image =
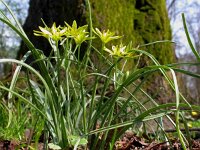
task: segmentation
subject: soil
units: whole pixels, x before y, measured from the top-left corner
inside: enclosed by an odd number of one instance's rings
[[[141,138],[137,136],[132,133],[128,132],[126,132],[121,140],[117,141],[115,144],[115,150],[182,150],[182,148],[180,142],[177,140],[172,140],[169,142],[165,142],[159,143],[154,140],[150,142],[146,142],[147,140],[143,138]],[[0,150],[13,150],[20,149],[20,147],[22,147],[24,146],[22,145],[27,143],[22,143],[15,141],[2,140],[1,142],[0,140]],[[200,150],[200,140],[196,139],[198,140],[192,140],[191,143],[191,147],[187,149],[189,150]],[[43,143],[38,143],[38,150],[43,150]],[[21,148],[21,150],[28,150],[28,148],[24,148]]]
[[[146,142],[146,139],[138,137],[139,136],[131,135],[130,137],[130,133],[126,133],[123,138],[119,141],[116,142],[115,146],[116,150],[181,150],[183,149],[181,145],[179,140],[172,140],[169,142],[165,142],[159,143],[154,140],[150,142]],[[190,148],[186,148],[189,150],[200,150],[200,140],[193,140],[192,139]]]

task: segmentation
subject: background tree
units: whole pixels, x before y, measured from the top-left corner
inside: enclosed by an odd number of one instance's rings
[[[103,0],[90,0],[92,8],[92,15],[94,26],[103,29],[109,29],[116,32],[116,34],[123,35],[123,42],[127,43],[131,40],[136,48],[137,46],[156,41],[167,40],[171,40],[171,33],[169,20],[167,12],[165,0],[123,0],[125,1],[117,0],[111,0],[107,1]],[[64,21],[65,21],[71,24],[73,20],[77,21],[79,25],[88,24],[88,14],[86,9],[86,5],[84,0],[75,0],[71,1],[67,0],[30,0],[29,4],[30,4],[28,16],[24,25],[24,29],[28,36],[35,46],[43,51],[45,55],[49,54],[51,50],[49,45],[44,39],[33,36],[33,30],[37,29],[39,26],[43,26],[41,18],[45,21],[48,26],[51,26],[54,21],[58,25],[63,25]],[[164,43],[160,44],[156,44],[140,48],[145,49],[156,57],[161,64],[171,63],[175,61],[175,54],[173,49],[170,43]],[[148,86],[148,91],[153,94],[159,99],[166,96],[159,94],[155,94],[155,87],[157,87],[157,93],[161,89],[165,89],[164,94],[170,99],[169,89],[166,88],[167,86],[161,76],[160,76],[155,79],[152,85]],[[18,58],[23,55],[26,51],[26,47],[23,42],[18,53]],[[140,63],[140,67],[143,67],[149,63],[148,59],[144,57]],[[129,70],[133,66],[134,62],[131,62]],[[163,102],[167,100],[162,100]]]
[[[190,35],[192,39],[194,45],[198,52],[200,52],[200,41],[199,43],[200,35],[200,25],[199,27],[200,22],[199,20],[200,12],[199,10],[200,2],[196,0],[192,1],[186,0],[181,1],[175,0],[167,0],[168,4],[169,13],[171,20],[172,26],[179,26],[175,28],[174,27],[173,35],[173,39],[176,43],[175,47],[177,52],[178,60],[180,62],[197,62],[197,61],[189,46],[187,40],[184,38],[186,37],[184,31],[182,24],[181,15],[181,13],[184,13],[186,17],[187,25],[189,29]],[[182,88],[185,88],[185,94],[191,102],[195,104],[199,104],[200,100],[200,83],[199,79],[191,77],[191,76],[184,75],[182,74],[183,81]],[[182,66],[184,69],[198,74],[200,73],[200,69],[198,64],[197,66]]]
[[[49,45],[47,41],[45,39],[36,37],[33,34],[33,30],[39,29],[38,28],[38,26],[44,26],[41,19],[43,19],[45,23],[49,26],[51,26],[55,21],[57,25],[64,25],[64,21],[69,22],[67,23],[71,24],[73,20],[77,20],[79,26],[80,25],[85,24],[86,20],[83,15],[83,12],[85,8],[84,0],[72,0],[74,1],[66,0],[56,0],[58,1],[52,0],[29,0],[29,5],[28,16],[23,27],[25,31],[29,38],[35,46],[39,49],[43,50],[44,54],[47,55],[49,54],[51,50]],[[22,41],[20,48],[19,53],[18,51],[17,58],[19,58],[26,53],[27,49],[24,43]]]

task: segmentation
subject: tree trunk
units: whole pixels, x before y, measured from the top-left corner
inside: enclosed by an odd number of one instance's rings
[[[41,37],[37,37],[33,35],[33,30],[38,30],[38,26],[44,26],[41,19],[43,19],[45,23],[49,26],[52,26],[53,22],[56,22],[57,25],[64,25],[64,21],[68,22],[70,24],[74,21],[72,20],[77,20],[78,24],[79,25],[86,24],[86,20],[84,16],[83,15],[85,7],[83,0],[29,0],[29,5],[28,16],[23,27],[26,33],[30,40],[35,46],[37,48],[41,50],[43,50],[44,54],[48,56],[51,51],[50,45],[48,43],[45,39]],[[27,51],[26,45],[22,42],[18,53],[17,58],[21,58]]]
[[[139,44],[140,45],[152,42],[164,40],[171,40],[171,32],[170,25],[166,8],[166,4],[165,0],[98,0],[90,0],[92,10],[93,26],[102,29],[109,29],[119,35],[123,35],[123,43],[127,43],[131,40],[136,48]],[[71,24],[73,20],[77,21],[79,25],[87,24],[88,20],[86,16],[88,16],[85,6],[85,0],[30,0],[29,14],[26,21],[24,25],[24,29],[28,36],[35,46],[43,51],[45,55],[49,54],[51,50],[49,45],[44,38],[37,37],[33,36],[33,30],[38,28],[39,25],[42,25],[41,18],[45,21],[47,25],[51,26],[54,21],[58,25],[63,25],[64,21],[65,21]],[[175,55],[173,47],[170,43],[162,43],[160,44],[156,44],[144,47],[140,47],[154,55],[157,60],[162,64],[166,64],[171,63],[175,61]],[[154,79],[150,79],[152,80],[150,85],[147,89],[151,94],[156,95],[158,99],[164,97],[164,96],[170,98],[171,92],[169,92],[166,84],[161,76]],[[22,42],[20,50],[18,54],[18,58],[26,52],[26,47]],[[148,57],[143,57],[140,67],[148,65],[149,61]],[[164,91],[157,91],[163,87]],[[154,93],[163,93],[166,95],[156,94]],[[130,66],[134,65],[133,61]],[[161,101],[165,102],[165,100],[161,100]]]
[[[107,1],[103,0],[90,0],[92,8],[93,16],[94,26],[103,29],[109,29],[115,32],[120,35],[124,35],[123,41],[127,42],[132,41],[135,46],[151,42],[163,40],[171,40],[171,33],[169,21],[166,8],[166,4],[164,0],[123,0],[125,1],[117,0],[111,0]],[[45,54],[49,54],[50,48],[48,44],[45,39],[38,37],[33,36],[33,30],[38,29],[38,25],[43,26],[41,19],[42,18],[47,25],[51,26],[54,21],[59,25],[63,25],[65,21],[71,24],[73,20],[77,21],[79,25],[87,24],[87,20],[85,12],[85,4],[84,0],[30,0],[29,14],[24,25],[24,29],[30,39],[36,47],[44,51]],[[158,59],[161,64],[164,64],[174,62],[175,55],[172,47],[168,44],[155,44],[155,45],[146,47],[147,51],[151,53]],[[27,49],[22,42],[20,50],[18,53],[18,57],[26,52]]]
[[[170,24],[166,8],[166,4],[165,0],[123,0],[125,1],[117,0],[111,0],[107,1],[101,0],[91,0],[91,4],[93,9],[93,14],[94,26],[100,27],[102,29],[109,29],[116,32],[118,34],[124,36],[122,40],[127,44],[131,40],[136,48],[139,45],[145,44],[157,41],[167,40],[171,40],[171,31]],[[148,93],[157,100],[162,103],[166,103],[173,100],[174,94],[162,75],[156,74],[149,78],[148,77],[147,83],[144,88]],[[161,43],[143,47],[140,48],[150,53],[162,64],[166,64],[170,63],[175,62],[175,53],[174,49],[170,43]],[[143,67],[150,64],[150,59],[144,56],[141,61],[139,67]],[[130,62],[129,65],[130,65],[129,69],[133,68],[132,63],[134,66],[134,62]]]
[[[125,42],[132,41],[135,46],[152,42],[164,40],[171,40],[171,32],[170,25],[166,8],[165,0],[126,0],[122,1],[118,0],[111,0],[107,1],[101,0],[95,1],[97,0],[91,0],[92,5],[93,9],[93,15],[94,25],[99,27],[103,29],[108,28],[116,32],[117,34],[124,35]],[[146,47],[146,48],[142,47],[142,49],[145,49],[156,57],[161,64],[165,64],[170,63],[175,61],[175,55],[174,50],[170,44],[154,44],[156,45]]]

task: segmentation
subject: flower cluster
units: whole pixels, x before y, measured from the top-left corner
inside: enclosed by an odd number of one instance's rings
[[[73,21],[73,22],[72,26],[71,26],[65,22],[66,26],[64,27],[60,27],[59,25],[57,28],[55,23],[54,22],[51,28],[46,27],[48,26],[43,27],[39,26],[40,31],[38,31],[34,30],[34,35],[37,36],[42,36],[48,39],[53,39],[51,40],[57,41],[62,40],[62,39],[67,37],[72,38],[74,39],[76,44],[79,45],[85,41],[90,39],[87,31],[86,31],[88,26],[86,25],[81,27],[77,27],[77,25],[76,21]]]
[[[121,45],[112,46],[112,49],[108,49],[108,48],[104,46],[103,49],[111,55],[111,56],[120,58],[124,57],[128,58],[133,57],[133,52],[131,51],[132,47],[132,45],[130,44],[127,46],[122,45],[124,44],[119,44]],[[98,37],[99,35],[99,37],[104,44],[105,44],[113,40],[121,38],[121,36],[114,36],[116,35],[112,32],[110,32],[109,30],[105,31],[104,29],[102,33],[98,28],[95,28],[94,32]]]
[[[74,40],[77,45],[81,45],[84,41],[93,39],[95,37],[89,37],[89,32],[87,32],[88,25],[83,25],[85,26],[78,27],[76,21],[73,21],[72,26],[65,22],[65,26],[64,27],[58,26],[57,28],[55,23],[53,23],[53,24],[51,28],[50,28],[45,25],[45,27],[43,27],[39,26],[40,31],[38,31],[34,30],[34,35],[37,36],[42,36],[48,39],[50,39],[54,41],[62,41],[66,39],[66,38],[70,38],[74,39]],[[114,46],[112,46],[112,49],[105,47],[105,44],[113,40],[115,40],[121,38],[121,36],[117,36],[112,32],[108,30],[106,32],[104,29],[102,33],[98,28],[95,28],[95,31],[93,28],[93,31],[101,40],[104,46],[103,45],[103,50],[105,50],[107,52],[112,56],[117,57],[133,57],[132,51],[130,51],[130,46],[125,46],[122,44]]]

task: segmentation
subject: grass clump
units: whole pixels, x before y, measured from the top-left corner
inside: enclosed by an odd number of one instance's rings
[[[52,54],[47,57],[31,43],[13,14],[14,19],[18,25],[17,27],[5,16],[2,11],[0,19],[14,30],[24,41],[30,51],[21,60],[9,59],[1,59],[0,63],[15,63],[17,66],[9,86],[2,84],[0,86],[1,99],[2,117],[6,125],[1,123],[1,127],[6,126],[6,129],[11,129],[16,116],[19,120],[14,123],[20,127],[17,138],[19,139],[27,128],[35,133],[26,139],[27,146],[34,140],[36,149],[40,136],[43,135],[44,146],[47,150],[48,146],[53,149],[74,149],[83,148],[96,149],[97,145],[101,149],[113,149],[115,145],[115,141],[119,139],[126,130],[132,129],[137,131],[138,127],[143,129],[146,133],[146,122],[149,120],[154,120],[158,127],[160,133],[163,135],[161,140],[169,141],[163,125],[163,117],[166,116],[172,123],[176,129],[180,140],[184,148],[186,148],[187,140],[179,128],[179,116],[182,112],[180,111],[181,107],[192,109],[196,111],[200,110],[199,106],[191,106],[180,93],[179,90],[175,72],[180,72],[194,76],[199,77],[199,76],[180,69],[176,67],[178,65],[161,65],[152,55],[145,51],[133,47],[131,43],[127,45],[122,44],[110,46],[106,43],[110,43],[114,40],[121,38],[110,31],[101,31],[97,28],[93,29],[91,19],[88,30],[88,25],[78,27],[75,20],[72,25],[65,23],[64,27],[58,26],[54,23],[51,28],[45,25],[34,31],[35,36],[41,36],[47,39],[52,48]],[[176,96],[174,103],[165,104],[159,105],[152,97],[142,90],[142,86],[149,77],[156,72],[161,73],[174,91]],[[131,59],[140,60],[141,54],[149,57],[152,62],[152,66],[147,66],[143,68],[136,68],[129,70],[125,69],[127,60]],[[34,69],[31,65],[25,63],[25,61],[32,54],[39,70]],[[92,41],[101,39],[101,48],[97,49],[92,45]],[[19,80],[24,81],[26,85],[22,90],[17,84]],[[25,76],[21,79],[20,78],[21,67],[25,68]],[[91,51],[97,55],[96,63],[91,56]],[[175,112],[175,122],[168,116]],[[171,72],[172,78],[166,73]],[[3,138],[10,137],[6,134]],[[83,44],[87,43],[87,49]],[[148,108],[145,104],[151,104]],[[7,7],[11,14],[13,12]],[[186,103],[180,103],[181,100]],[[1,2],[7,6],[2,0]],[[9,112],[7,116],[5,112]]]

